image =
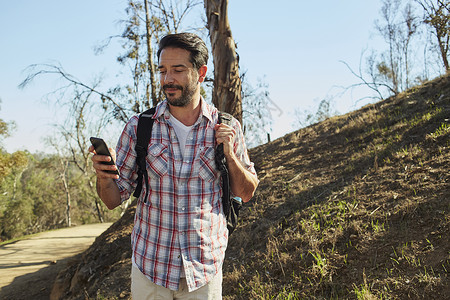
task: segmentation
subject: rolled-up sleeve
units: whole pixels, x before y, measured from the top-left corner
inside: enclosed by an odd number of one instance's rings
[[[137,174],[136,153],[135,149],[136,141],[136,135],[138,116],[133,116],[126,125],[118,141],[116,148],[116,162],[120,175],[116,182],[119,188],[121,199],[122,202],[128,200],[135,189],[137,184],[136,180],[138,176]]]
[[[254,163],[251,162],[248,153],[245,141],[244,136],[240,123],[234,118],[233,117],[231,125],[235,130],[236,132],[235,139],[233,147],[234,152],[236,156],[244,167],[246,169],[256,176],[256,171],[254,167]]]

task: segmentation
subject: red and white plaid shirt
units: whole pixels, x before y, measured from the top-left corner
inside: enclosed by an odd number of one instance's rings
[[[220,174],[215,164],[214,153],[216,144],[214,127],[218,120],[217,108],[207,105],[202,98],[200,116],[188,134],[185,148],[181,150],[175,131],[170,122],[170,114],[166,100],[159,104],[153,117],[154,121],[151,140],[149,144],[147,159],[147,171],[149,175],[149,198],[145,204],[143,199],[147,191],[144,183],[137,206],[132,237],[133,264],[154,283],[177,291],[183,264],[189,291],[195,290],[208,283],[222,267],[228,240],[228,232],[222,208],[220,181]],[[116,162],[121,175],[117,181],[122,201],[128,199],[136,187],[137,171],[135,146],[138,116],[134,116],[129,120],[122,133],[117,145],[117,157]],[[255,170],[248,156],[241,127],[238,121],[233,118],[232,125],[236,131],[234,151],[246,169],[256,174]]]

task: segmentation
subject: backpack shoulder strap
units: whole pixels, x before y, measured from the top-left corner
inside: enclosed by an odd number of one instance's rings
[[[137,181],[137,185],[134,194],[135,197],[139,197],[142,190],[143,180],[146,185],[146,194],[144,198],[144,202],[146,203],[149,191],[148,180],[148,174],[146,168],[146,159],[148,146],[151,138],[153,123],[154,121],[153,116],[156,110],[154,107],[140,114],[138,122],[137,131],[137,140],[135,148],[136,153],[137,157],[136,159],[138,170],[137,172],[138,176]]]
[[[227,219],[229,215],[230,211],[230,189],[229,174],[227,166],[223,148],[223,143],[216,146],[215,157],[216,164],[221,174],[222,184],[222,199],[223,211]],[[227,125],[231,125],[232,115],[224,112],[219,111],[218,120],[218,124],[223,123]]]
[[[223,144],[220,144],[216,146],[215,157],[215,159],[218,164],[219,171],[220,169],[224,167],[226,168],[224,151],[223,150]],[[219,111],[218,114],[218,124],[224,123],[225,124],[230,126],[231,125],[232,115],[224,112]]]
[[[222,184],[222,201],[223,211],[227,221],[228,234],[230,236],[237,226],[239,211],[242,206],[242,202],[236,199],[236,197],[231,198],[231,193],[230,178],[223,149],[223,144],[219,144],[216,149],[215,156],[216,164],[221,174]],[[231,126],[231,122],[233,118],[230,114],[223,112],[219,112],[218,124],[223,123]]]

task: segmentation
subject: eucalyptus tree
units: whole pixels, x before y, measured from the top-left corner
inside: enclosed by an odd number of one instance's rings
[[[231,114],[242,123],[242,86],[239,74],[239,63],[238,56],[236,52],[236,45],[232,36],[230,24],[228,18],[228,0],[204,0],[204,3],[212,50],[214,65],[214,86],[212,96],[212,102],[219,110],[227,112]]]

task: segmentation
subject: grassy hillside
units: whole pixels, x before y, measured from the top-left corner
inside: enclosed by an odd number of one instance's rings
[[[402,94],[339,117],[335,117],[295,132],[249,151],[261,181],[254,199],[243,207],[240,226],[231,238],[224,267],[224,299],[443,299],[450,294],[450,190],[449,186],[450,178],[450,77],[446,76],[412,89]],[[130,263],[129,236],[133,220],[133,208],[104,234],[71,266],[60,275],[55,285],[54,295],[64,295],[64,299],[105,298],[129,298],[129,277]]]

